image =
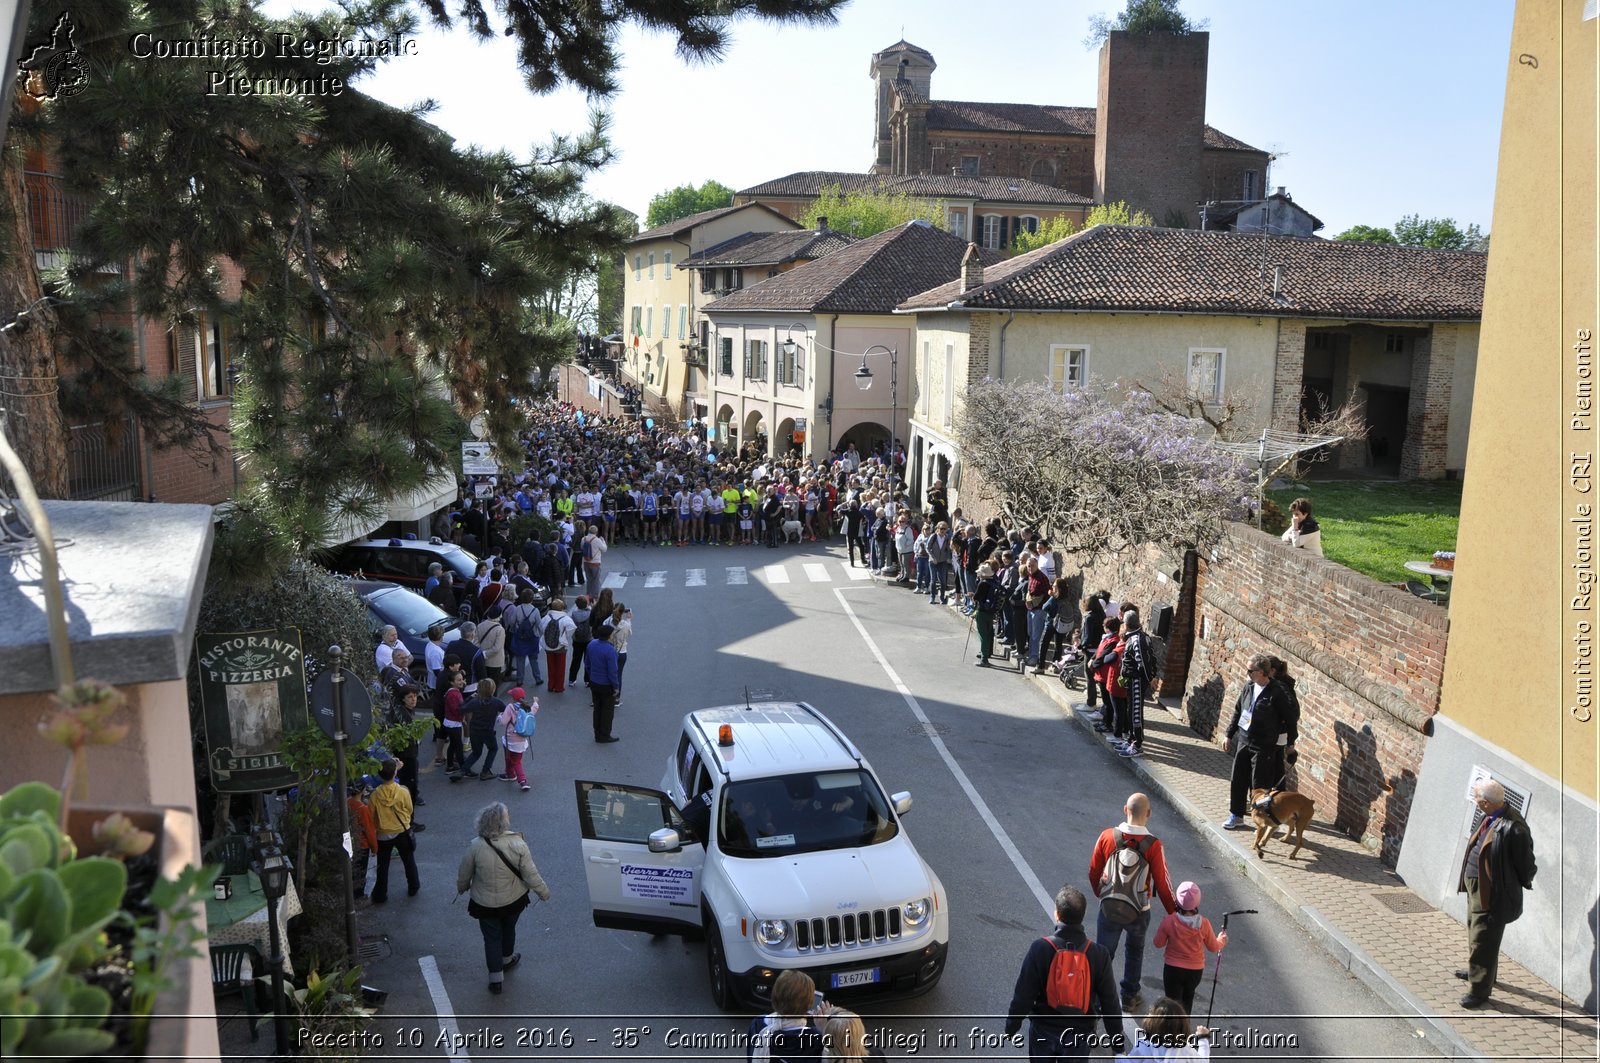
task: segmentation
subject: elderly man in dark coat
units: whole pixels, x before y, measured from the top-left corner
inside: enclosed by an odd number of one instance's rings
[[[1521,815],[1506,803],[1503,784],[1488,778],[1475,785],[1475,801],[1483,816],[1468,845],[1457,888],[1468,896],[1467,928],[1469,951],[1469,967],[1455,971],[1456,977],[1468,982],[1469,990],[1460,1000],[1461,1008],[1476,1009],[1487,1003],[1495,983],[1501,943],[1505,926],[1519,918],[1523,910],[1523,890],[1531,888],[1536,869],[1531,833]]]

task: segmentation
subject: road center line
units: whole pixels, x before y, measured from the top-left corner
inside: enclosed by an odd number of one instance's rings
[[[441,1031],[445,1036],[446,1046],[452,1046],[460,1043],[460,1033],[453,1007],[445,988],[434,956],[428,955],[418,958],[420,968],[439,1020]],[[447,1047],[446,1054],[457,1060],[471,1060],[464,1049],[456,1052]]]
[[[924,729],[933,745],[1008,858],[1047,914],[1053,917],[1055,906],[1054,898],[1044,887],[941,738],[935,731],[916,698],[903,683],[848,602],[843,593],[847,588],[834,588],[834,592],[860,636]]]

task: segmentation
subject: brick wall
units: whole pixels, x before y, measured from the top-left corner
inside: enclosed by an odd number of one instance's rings
[[[1196,733],[1221,743],[1250,655],[1268,652],[1288,662],[1302,708],[1298,764],[1290,770],[1289,785],[1316,801],[1317,818],[1360,840],[1391,866],[1397,859],[1433,714],[1438,710],[1448,626],[1447,611],[1332,562],[1284,547],[1277,539],[1242,525],[1231,525],[1211,557],[1183,559],[1149,547],[1100,562],[1084,571],[1084,592],[1108,588],[1119,600],[1139,603],[1150,617],[1154,601],[1176,605],[1162,702],[1175,707]],[[1180,599],[1177,591],[1185,585],[1194,588]]]
[[[1094,171],[1094,138],[1087,135],[1031,135],[1012,136],[989,133],[928,130],[927,137],[930,165],[927,172],[937,174],[960,172],[963,156],[978,156],[981,176],[1012,176],[1034,180],[1085,196],[1092,196]],[[1034,174],[1035,163],[1042,159],[1053,163],[1053,180]]]
[[[1307,328],[1304,322],[1279,318],[1278,325],[1271,411],[1272,427],[1280,431],[1296,432],[1300,430],[1299,416],[1301,407],[1300,398],[1304,385],[1304,370]]]
[[[603,383],[599,399],[590,395],[588,387],[590,376],[576,363],[563,363],[560,368],[557,390],[558,398],[582,409],[595,412],[603,416],[623,416],[624,412],[620,395]]]
[[[1452,385],[1455,372],[1455,356],[1459,333],[1457,329],[1437,326],[1427,332],[1413,335],[1410,386],[1406,436],[1401,455],[1400,476],[1405,479],[1436,479],[1445,476]]]

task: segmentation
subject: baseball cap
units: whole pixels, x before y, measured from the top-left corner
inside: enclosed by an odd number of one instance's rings
[[[522,701],[526,696],[526,692],[524,688],[520,687],[514,687],[508,693],[508,697],[514,701]]]

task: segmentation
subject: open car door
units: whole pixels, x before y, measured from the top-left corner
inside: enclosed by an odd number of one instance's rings
[[[697,934],[701,931],[700,882],[705,856],[704,840],[695,837],[662,791],[625,784],[577,780],[575,784],[586,878],[595,926],[658,933]],[[651,852],[649,836],[665,827],[678,831],[682,844],[670,852]]]

